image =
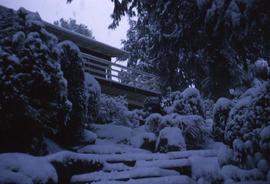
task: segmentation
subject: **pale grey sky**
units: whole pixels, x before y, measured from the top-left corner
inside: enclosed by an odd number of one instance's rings
[[[97,40],[119,48],[122,48],[120,39],[126,39],[126,32],[128,28],[128,22],[125,16],[116,30],[110,30],[106,27],[112,22],[110,15],[113,10],[113,3],[109,0],[75,0],[70,4],[66,4],[66,0],[0,0],[0,5],[2,5],[16,10],[20,7],[23,7],[34,12],[38,12],[43,19],[47,21],[52,23],[52,22],[61,18],[66,18],[64,19],[72,18],[76,19],[78,23],[82,23],[86,25],[91,28],[93,32],[96,39]]]

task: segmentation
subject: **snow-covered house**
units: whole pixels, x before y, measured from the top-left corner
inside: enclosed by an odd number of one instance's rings
[[[53,33],[61,40],[70,40],[77,44],[81,52],[85,62],[85,71],[91,73],[99,82],[101,86],[102,93],[109,95],[116,96],[121,95],[126,96],[130,107],[142,107],[146,97],[157,96],[161,95],[158,88],[149,87],[156,83],[157,77],[151,74],[135,70],[118,64],[114,62],[112,62],[112,58],[121,57],[126,57],[129,53],[125,51],[95,40],[80,34],[71,31],[61,27],[45,22],[46,28],[48,31]],[[133,80],[129,83],[123,83],[120,76],[123,71],[131,71],[136,74]]]

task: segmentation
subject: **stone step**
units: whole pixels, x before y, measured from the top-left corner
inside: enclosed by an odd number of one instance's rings
[[[102,170],[107,172],[116,171],[120,171],[129,170],[133,168],[134,167],[127,166],[126,164],[122,163],[105,163],[103,168]]]
[[[179,175],[179,173],[175,171],[171,170],[162,169],[155,167],[149,167],[145,168],[139,167],[138,168],[134,168],[126,171],[119,171],[121,172],[115,171],[109,172],[101,171],[83,174],[78,175],[74,175],[71,179],[71,183],[77,184],[84,183],[90,183],[100,181],[105,181],[103,180],[110,181],[114,180],[117,181],[127,181],[131,179],[148,178],[159,177],[170,176],[174,176]]]
[[[137,148],[133,148],[129,146],[120,144],[113,144],[113,143],[110,145],[106,144],[96,145],[88,145],[83,147],[79,149],[78,150],[79,153],[99,154],[125,154],[134,153],[138,154],[138,153],[142,154],[147,153],[152,153],[149,151]]]
[[[102,155],[102,158],[106,161],[110,163],[127,163],[127,165],[131,165],[135,164],[136,161],[144,160],[148,161],[155,160],[164,160],[177,159],[181,159],[188,158],[192,156],[211,157],[216,157],[218,153],[218,150],[214,150],[210,149],[211,150],[192,150],[175,152],[161,153],[130,153],[116,154],[106,155]]]
[[[135,167],[158,167],[158,168],[174,170],[178,172],[182,175],[192,176],[191,175],[191,163],[189,159],[175,159],[171,160],[157,160],[147,161],[143,160],[139,161],[136,162]]]
[[[183,176],[179,175],[180,176],[170,176],[150,178],[132,179],[131,179],[127,181],[102,181],[94,182],[91,184],[195,184],[195,181],[191,179],[191,178],[187,176]]]

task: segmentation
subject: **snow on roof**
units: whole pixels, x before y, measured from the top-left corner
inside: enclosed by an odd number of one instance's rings
[[[66,29],[52,24],[44,21],[45,26],[48,31],[53,33],[57,35],[57,37],[70,40],[74,42],[78,45],[82,47],[90,50],[96,52],[112,57],[120,57],[127,56],[128,54],[128,52],[111,46],[101,42],[95,40],[83,35]]]

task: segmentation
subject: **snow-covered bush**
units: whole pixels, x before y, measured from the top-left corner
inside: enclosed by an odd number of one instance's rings
[[[244,170],[233,165],[224,165],[221,170],[221,174],[224,180],[224,183],[227,184],[238,182],[244,182],[242,183],[249,181],[263,180],[264,178],[262,172],[261,172],[257,169],[256,168],[248,170]]]
[[[99,84],[93,76],[87,73],[85,73],[85,94],[86,112],[86,122],[89,123],[90,123],[96,120],[97,118],[100,106],[100,103],[101,89]]]
[[[122,96],[110,96],[103,94],[102,93],[100,100],[100,108],[98,116],[98,123],[102,123],[119,122],[125,122],[127,118],[126,114],[128,110],[127,104],[128,105],[126,98]]]
[[[58,178],[56,170],[49,162],[42,158],[20,153],[7,153],[3,154],[0,154],[0,183],[3,184],[8,184],[12,183],[21,184],[57,184],[58,182]]]
[[[81,143],[82,142],[84,144],[95,144],[97,136],[96,134],[91,131],[90,131],[86,129],[84,129],[82,133]]]
[[[265,80],[269,77],[269,73],[270,69],[268,65],[268,62],[265,60],[260,58],[260,59],[257,60],[254,65],[254,69],[255,77],[259,79]]]
[[[175,127],[165,127],[167,128],[163,128],[159,133],[159,135],[156,144],[156,151],[163,152],[178,151],[185,150],[186,148],[185,140],[181,130],[179,128]]]
[[[171,106],[175,100],[179,100],[181,97],[181,91],[176,91],[172,92],[171,93],[170,88],[167,93],[166,92],[165,96],[162,97],[161,101],[161,105],[162,109],[166,112],[167,108]]]
[[[209,137],[209,133],[207,130],[206,124],[204,120],[201,116],[195,115],[180,115],[176,113],[174,113],[163,116],[157,113],[153,113],[148,118],[147,116],[145,126],[147,131],[152,132],[158,135],[161,130],[162,129],[166,127],[176,127],[180,129],[182,131],[185,138],[186,142],[188,148],[195,148],[202,147],[207,141]]]
[[[270,115],[269,117],[270,111],[270,81],[266,81],[261,86],[257,86],[250,89],[245,92],[240,98],[232,109],[229,114],[229,120],[226,127],[225,132],[225,141],[232,145],[233,139],[239,138],[244,141],[251,140],[256,148],[259,144],[259,140],[261,129],[269,125],[270,121]]]
[[[203,147],[206,142],[207,142],[209,137],[209,133],[207,129],[206,124],[204,120],[201,116],[195,115],[187,115],[185,116],[178,116],[176,121],[177,125],[183,132],[186,142],[187,148],[190,149],[198,148]]]
[[[174,113],[162,117],[161,124],[166,127],[177,127],[181,129],[185,138],[186,142],[188,148],[197,148],[203,146],[203,144],[207,141],[209,136],[209,132],[207,130],[206,124],[204,120],[201,116],[195,115],[180,115],[176,113]]]
[[[212,119],[213,117],[213,111],[214,105],[214,101],[210,99],[204,99],[203,102],[205,111],[205,115],[206,119]]]
[[[212,132],[215,139],[219,141],[223,141],[224,137],[225,126],[226,126],[229,113],[233,106],[233,102],[226,98],[222,97],[218,99],[214,106],[213,113],[213,132]]]
[[[120,125],[116,125],[112,123],[108,124],[102,125],[101,124],[97,124],[93,125],[93,127],[97,136],[100,138],[109,140],[116,143],[128,143],[130,139],[132,136],[132,129],[128,127]]]
[[[44,135],[55,136],[65,129],[69,119],[69,113],[72,107],[70,102],[67,97],[67,82],[63,75],[61,68],[60,63],[57,59],[58,54],[54,51],[59,50],[56,37],[46,31],[44,26],[38,14],[28,12],[22,8],[16,12],[1,7],[0,13],[1,17],[0,27],[1,31],[0,36],[0,114],[1,119],[0,124],[0,147],[1,151],[33,151],[36,153],[42,149],[42,138]]]
[[[130,144],[135,147],[138,148],[140,148],[148,150],[153,151],[155,150],[156,140],[156,135],[154,133],[148,132],[142,132],[140,133],[139,133],[135,135],[130,138]]]
[[[172,105],[168,106],[169,105],[164,105],[164,108],[163,108],[166,113],[177,113],[183,115],[199,115],[205,117],[204,106],[203,102],[201,98],[200,93],[196,88],[186,88],[182,93],[176,92],[174,93],[173,97],[169,97],[172,99],[173,99]]]
[[[101,123],[102,124],[106,123],[110,123],[112,122],[116,124],[131,127],[136,127],[140,125],[144,124],[146,114],[143,110],[139,109],[135,109],[130,111],[129,112],[127,99],[123,96],[110,96],[103,94],[101,94],[99,105],[99,110],[97,118],[97,123]]]
[[[127,121],[129,122],[125,123],[132,127],[137,127],[143,125],[145,122],[145,120],[147,113],[145,112],[141,109],[136,109],[129,111],[126,113],[127,117]]]
[[[146,130],[155,134],[158,135],[161,129],[167,126],[163,124],[162,123],[162,116],[158,113],[154,113],[152,114],[146,118],[145,125]]]
[[[118,96],[114,97],[112,96],[108,96],[104,94],[101,94],[100,103],[100,110],[98,116],[98,123],[107,123],[121,120],[123,117],[124,111],[125,113],[128,109],[127,108],[127,103],[126,99],[122,96]]]
[[[58,182],[56,183],[62,184],[69,183],[73,183],[72,180],[72,176],[101,170],[104,166],[104,162],[96,157],[95,155],[88,155],[67,151],[60,151],[62,152],[55,153],[42,158],[42,157],[39,159],[45,160],[52,164],[54,167],[58,175]],[[37,183],[40,184],[44,184],[42,183]]]
[[[199,115],[204,117],[204,108],[203,103],[201,98],[200,93],[196,88],[188,88],[184,90],[181,95],[182,95],[182,99],[179,100],[174,102],[174,112],[185,115]]]
[[[85,87],[84,84],[84,67],[83,69],[84,64],[79,49],[73,42],[69,41],[63,41],[58,44],[59,48],[59,62],[60,60],[62,71],[63,69],[64,76],[67,80],[68,92],[68,98],[72,103],[72,107],[71,116],[68,125],[68,130],[66,134],[62,135],[63,139],[64,140],[69,142],[75,138],[80,138],[82,132],[83,126],[86,122],[85,114],[86,110],[84,92]],[[73,136],[71,136],[71,131],[72,133]]]
[[[269,125],[265,127],[264,127],[260,133],[260,148],[261,152],[266,156],[264,157],[270,156],[268,155],[270,152],[270,125]]]
[[[265,168],[269,168],[269,146],[270,141],[269,137],[270,115],[270,81],[265,81],[262,85],[256,86],[246,91],[240,98],[230,112],[228,122],[226,126],[225,131],[224,137],[226,142],[233,147],[234,163],[243,168],[252,169],[257,167],[262,174],[265,179],[267,174],[267,173]]]

